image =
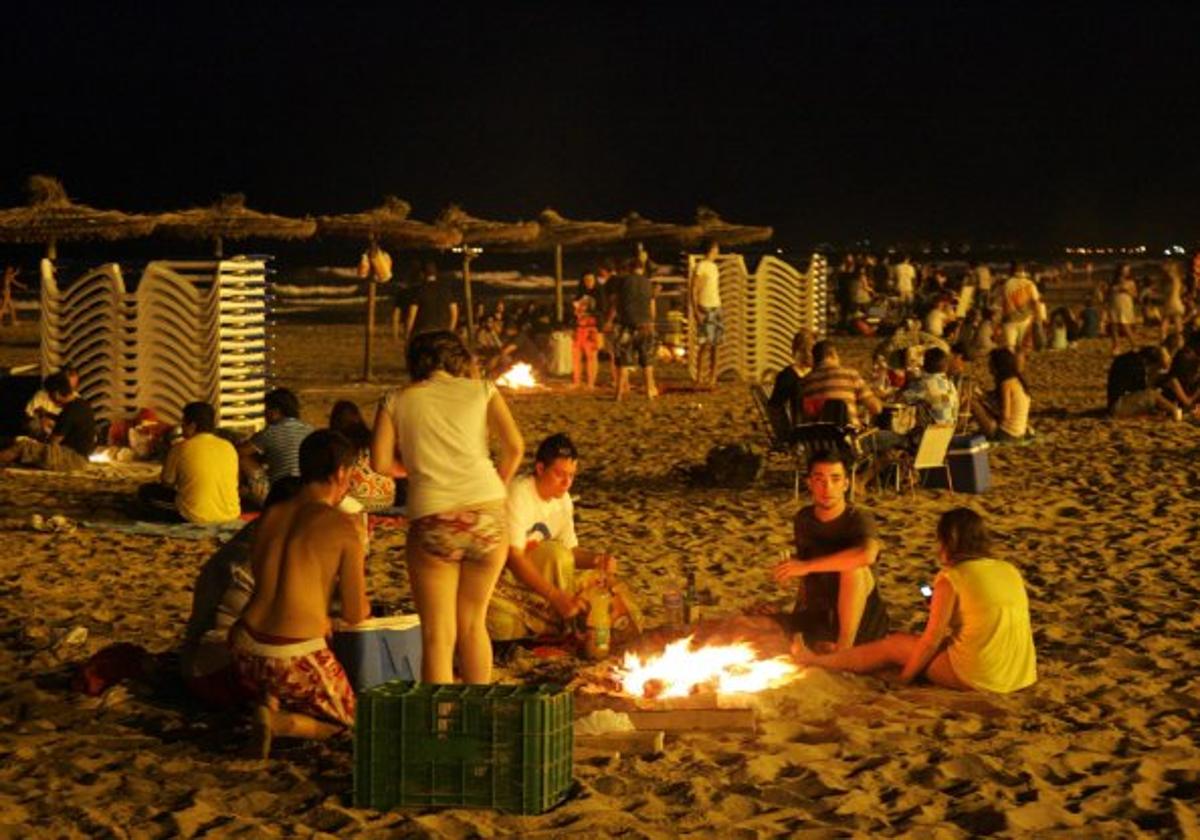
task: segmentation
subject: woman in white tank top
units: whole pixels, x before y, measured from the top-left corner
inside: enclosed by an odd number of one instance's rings
[[[523,440],[504,400],[492,382],[478,379],[468,350],[454,333],[443,331],[414,336],[407,351],[411,385],[385,394],[376,416],[372,446],[372,469],[386,474],[398,458],[408,470],[407,514],[409,522],[406,555],[412,588],[422,626],[423,655],[421,680],[430,683],[453,683],[453,654],[457,648],[464,683],[489,683],[491,678],[492,650],[485,623],[487,605],[507,558],[508,544],[504,508],[508,484],[523,456]],[[492,464],[488,444],[489,432],[499,439],[501,455],[498,467]]]
[[[1023,378],[1020,373],[1016,355],[1008,349],[998,348],[989,353],[989,365],[995,383],[994,402],[996,409],[996,423],[997,427],[994,437],[999,440],[1013,440],[1025,438],[1029,435],[1028,421],[1031,399]]]

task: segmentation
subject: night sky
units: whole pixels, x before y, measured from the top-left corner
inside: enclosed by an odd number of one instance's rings
[[[332,2],[314,6],[246,1],[236,7],[187,4],[6,5],[3,18],[0,204],[22,204],[24,179],[34,171],[60,175],[73,197],[95,206],[151,211],[208,203],[222,192],[243,191],[254,208],[294,214],[358,210],[392,192],[412,202],[415,216],[428,219],[453,200],[481,217],[530,218],[547,205],[575,218],[616,218],[631,209],[662,220],[689,220],[698,204],[710,204],[730,220],[775,225],[779,242],[1012,241],[1030,246],[1106,242],[1193,243],[1200,239],[1200,13],[1195,5],[1058,6],[1045,10],[981,4],[690,4],[686,7],[632,4],[494,4],[485,11],[439,3],[436,11],[414,12],[399,2],[377,9]]]

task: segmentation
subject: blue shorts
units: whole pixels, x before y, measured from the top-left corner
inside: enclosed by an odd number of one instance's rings
[[[721,307],[712,308],[698,307],[697,330],[697,340],[700,345],[717,345],[723,342],[724,330]]]

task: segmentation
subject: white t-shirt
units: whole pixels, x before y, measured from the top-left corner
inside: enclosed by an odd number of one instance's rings
[[[407,514],[410,521],[434,514],[450,512],[506,499],[505,487],[491,459],[488,445],[487,404],[497,391],[493,382],[451,376],[439,370],[426,380],[399,391],[392,391],[384,399],[383,408],[390,416],[395,428],[397,445],[408,472]]]
[[[717,265],[713,260],[703,259],[696,264],[693,277],[693,294],[699,305],[707,309],[719,308],[721,304],[719,287],[720,273]]]
[[[573,503],[568,492],[555,499],[545,500],[538,494],[534,476],[523,476],[512,481],[509,488],[506,506],[510,545],[523,547],[549,539],[554,539],[570,550],[578,546],[573,519]]]
[[[943,337],[947,314],[941,307],[935,307],[926,315],[926,332],[937,337]]]
[[[914,291],[914,284],[916,273],[915,269],[909,262],[903,262],[896,265],[894,269],[896,286],[897,292],[904,296],[912,295]]]

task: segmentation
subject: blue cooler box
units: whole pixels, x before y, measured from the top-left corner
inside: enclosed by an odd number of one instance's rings
[[[393,679],[419,681],[422,661],[422,643],[419,616],[404,615],[369,619],[361,624],[337,629],[333,635],[332,650],[346,672],[352,687],[358,693]]]
[[[989,443],[984,435],[957,435],[952,438],[947,455],[947,463],[949,467],[954,491],[975,494],[986,492],[991,487],[990,468],[988,453]],[[923,477],[926,487],[946,489],[946,472],[940,469],[928,469]]]

